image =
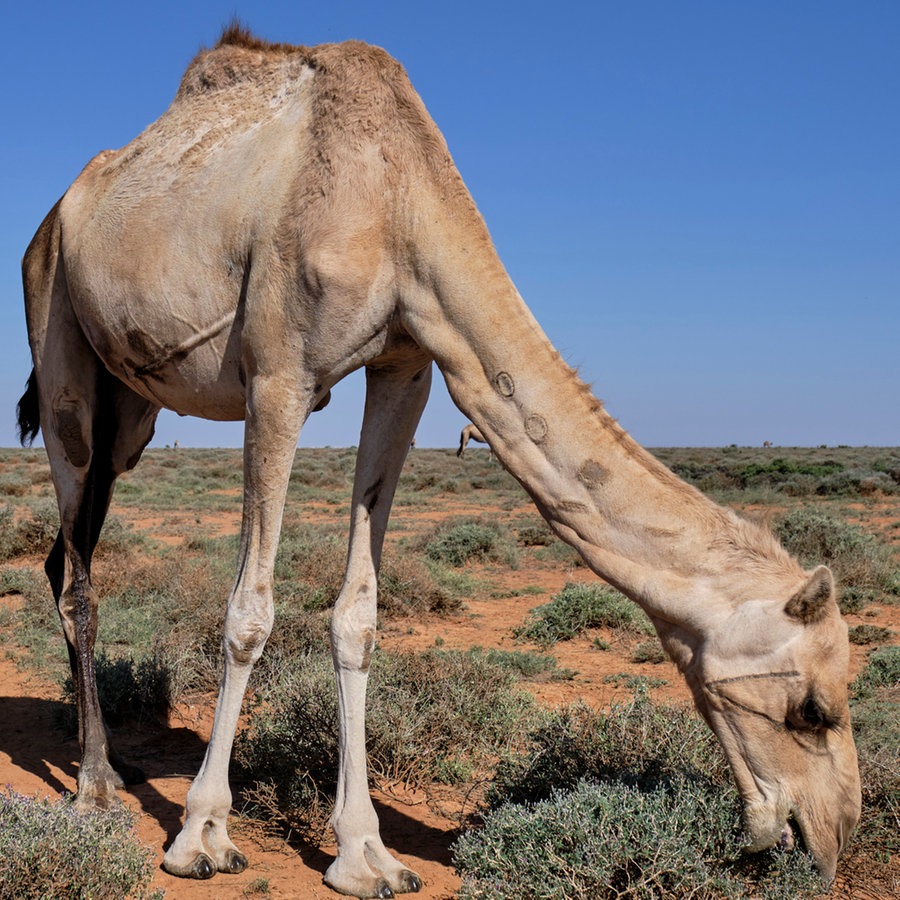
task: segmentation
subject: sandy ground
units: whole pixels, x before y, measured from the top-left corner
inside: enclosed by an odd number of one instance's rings
[[[79,754],[77,740],[65,737],[54,725],[60,688],[38,675],[18,668],[12,646],[0,660],[0,784],[30,795],[57,797],[61,791],[74,791]],[[122,793],[123,801],[139,813],[139,838],[157,851],[157,863],[180,827],[186,791],[201,762],[211,723],[212,698],[203,697],[177,708],[167,725],[150,725],[116,735],[125,758],[146,769],[147,782]],[[311,848],[268,836],[239,817],[232,817],[232,836],[251,861],[247,871],[237,876],[219,875],[207,882],[180,881],[158,870],[154,882],[172,900],[206,900],[260,896],[279,898],[334,898],[338,896],[323,884],[322,875],[334,856],[334,847]],[[503,587],[510,592],[539,584],[546,592],[541,595],[520,595],[505,599],[473,599],[464,611],[451,617],[393,621],[379,639],[385,649],[420,649],[440,643],[446,648],[493,647],[524,649],[513,641],[511,629],[524,620],[529,610],[545,602],[568,581],[594,578],[584,568],[568,571],[524,566],[501,575]],[[461,883],[450,862],[455,823],[427,802],[425,797],[399,789],[389,792],[373,791],[386,845],[424,878],[423,898],[452,898]],[[671,663],[637,666],[629,658],[635,640],[605,634],[612,646],[609,651],[599,652],[588,637],[556,645],[559,666],[577,671],[572,681],[533,684],[529,687],[548,706],[582,700],[602,708],[616,698],[627,699],[631,692],[604,681],[604,676],[625,671],[665,679],[667,684],[656,691],[657,696],[687,701],[687,690]],[[890,894],[869,891],[857,872],[839,881],[835,896],[884,898]],[[900,608],[885,607],[877,619],[852,617],[850,623],[875,622],[900,633]],[[867,648],[854,647],[851,677],[863,666]],[[231,530],[237,522],[219,522],[217,530]],[[0,603],[17,603],[14,596],[0,598]],[[154,528],[149,520],[140,526]],[[891,870],[900,868],[894,859]]]

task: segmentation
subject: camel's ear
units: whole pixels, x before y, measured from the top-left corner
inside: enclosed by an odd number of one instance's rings
[[[787,603],[785,610],[787,614],[808,624],[819,620],[826,614],[828,605],[832,598],[834,589],[832,574],[826,566],[819,566],[813,572],[806,583]]]

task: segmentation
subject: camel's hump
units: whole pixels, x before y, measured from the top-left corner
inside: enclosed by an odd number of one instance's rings
[[[323,72],[339,72],[345,74],[352,70],[354,78],[358,82],[372,76],[390,81],[395,79],[408,80],[404,68],[383,49],[360,41],[347,41],[340,43],[309,46],[270,42],[255,36],[240,25],[231,25],[223,33],[216,45],[211,50],[201,50],[188,67],[182,79],[176,99],[183,99],[225,90],[270,77],[275,72],[284,72],[286,61],[293,68],[299,64]]]

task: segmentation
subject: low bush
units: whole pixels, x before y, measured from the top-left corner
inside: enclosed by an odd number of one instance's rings
[[[506,803],[531,803],[550,798],[554,790],[571,789],[582,779],[616,779],[643,786],[652,786],[683,771],[692,771],[696,776],[723,786],[731,784],[723,754],[712,733],[689,707],[656,705],[650,698],[646,687],[639,687],[630,703],[614,704],[609,712],[599,712],[583,704],[577,704],[547,713],[536,729],[526,736],[523,750],[509,754],[499,763],[487,799],[490,809]]]
[[[655,634],[654,630],[648,618],[639,607],[620,593],[602,585],[568,583],[550,602],[533,610],[524,625],[513,632],[518,639],[532,641],[542,647],[548,647],[561,640],[568,640],[590,628],[606,627],[625,630],[637,634]]]
[[[892,631],[885,627],[868,624],[850,626],[848,636],[851,644],[866,645],[876,643],[884,643],[888,641],[892,635]]]
[[[95,668],[98,694],[100,705],[107,722],[115,726],[128,722],[151,720],[164,715],[168,712],[172,698],[172,677],[165,662],[157,656],[147,657],[136,661],[132,658],[111,658],[102,650],[96,657]],[[73,680],[70,674],[63,681],[63,698],[69,705],[65,724],[73,731],[77,726],[77,715]]]
[[[490,663],[512,672],[518,677],[528,680],[546,680],[555,681],[570,680],[575,676],[571,670],[558,668],[558,662],[554,657],[541,653],[514,651],[509,651],[492,648],[485,650],[479,647],[474,647],[468,653],[483,654]]]
[[[139,843],[134,833],[135,815],[121,805],[106,811],[80,813],[66,800],[54,802],[25,797],[8,790],[0,796],[0,900],[121,900],[128,897],[137,900],[161,900],[163,893],[149,888],[155,869],[153,851]]]
[[[487,815],[482,829],[465,833],[454,846],[454,862],[462,877],[460,900],[506,900],[511,897],[576,898],[640,898],[687,897],[717,900],[728,897],[787,898],[814,897],[823,889],[808,857],[767,854],[755,859],[742,857],[737,837],[741,812],[735,795],[694,782],[689,776],[682,776],[650,788],[621,783],[580,780],[570,792],[554,792],[550,798],[533,805],[508,804]]]
[[[857,526],[835,520],[814,510],[804,508],[788,512],[775,525],[775,532],[787,549],[807,565],[826,564],[831,567],[844,593],[848,590],[852,607],[858,608],[859,590],[875,591],[890,598],[900,595],[900,576],[894,564],[890,548]]]
[[[518,563],[518,557],[514,542],[509,536],[496,525],[478,520],[467,520],[443,524],[437,528],[424,547],[428,559],[454,566],[462,566],[471,561],[500,561],[513,567]]]
[[[657,706],[640,690],[632,702],[602,714],[581,705],[552,713],[530,734],[526,751],[508,756],[498,769],[482,828],[466,832],[454,846],[454,861],[464,880],[460,898],[504,898],[516,896],[616,898],[709,897],[809,898],[823,889],[809,858],[798,852],[789,856],[772,852],[745,858],[740,851],[740,804],[721,751],[711,733],[688,708]]]
[[[632,661],[636,663],[643,663],[658,664],[665,661],[667,657],[659,639],[652,640],[639,643],[632,651]]]
[[[23,555],[35,555],[46,557],[52,547],[58,531],[59,522],[56,504],[47,498],[39,501],[30,508],[29,515],[21,517],[16,521],[11,507],[0,508],[0,561],[7,561]]]

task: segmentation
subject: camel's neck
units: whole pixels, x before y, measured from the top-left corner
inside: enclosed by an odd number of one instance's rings
[[[455,401],[479,428],[499,459],[523,485],[557,533],[579,550],[593,570],[640,603],[652,616],[701,632],[743,600],[786,592],[803,581],[802,569],[763,530],[741,520],[681,481],[626,434],[561,359],[518,296],[478,219],[465,230],[466,242],[447,236],[436,252],[440,259],[406,313],[409,330],[435,357]]]

